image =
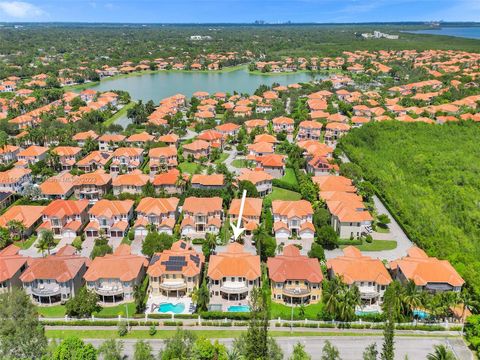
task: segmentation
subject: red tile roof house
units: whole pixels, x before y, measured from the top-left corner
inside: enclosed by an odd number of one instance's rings
[[[73,140],[77,142],[78,146],[83,147],[88,139],[95,140],[97,140],[99,136],[92,130],[88,130],[90,131],[82,132],[78,133],[72,137]]]
[[[278,117],[273,119],[272,121],[273,125],[273,129],[274,133],[285,132],[289,135],[293,134],[294,130],[294,121],[292,118],[281,116],[283,117]]]
[[[259,171],[250,170],[245,168],[246,169],[241,169],[241,173],[236,180],[241,181],[248,181],[252,183],[256,188],[260,196],[263,197],[267,195],[272,192],[272,184],[273,176],[266,172],[261,170]]]
[[[59,160],[63,170],[71,170],[75,164],[80,158],[82,149],[80,147],[64,146],[60,146],[53,149],[53,152],[59,156]]]
[[[194,174],[191,179],[191,186],[193,189],[216,190],[223,189],[221,188],[225,187],[224,176],[223,174],[210,174],[212,175],[204,174]]]
[[[226,123],[224,124],[218,125],[215,129],[220,133],[222,134],[225,139],[229,136],[234,137],[238,134],[240,127],[241,126],[233,123]]]
[[[271,154],[269,155],[259,156],[254,159],[258,168],[263,170],[269,174],[274,178],[281,178],[285,173],[285,155],[275,154]]]
[[[85,172],[90,172],[94,171],[98,169],[104,169],[104,167],[112,157],[112,153],[105,151],[93,151],[82,159],[81,159],[76,163],[78,169]]]
[[[251,119],[253,120],[248,120],[244,122],[247,132],[247,134],[249,134],[256,128],[266,128],[268,124],[268,122],[267,120],[259,119]]]
[[[324,156],[315,156],[307,162],[307,172],[312,174],[315,176],[328,175],[326,174],[336,173],[338,170],[338,166],[332,163],[332,160]]]
[[[274,302],[280,303],[286,305],[313,304],[318,303],[321,299],[322,284],[323,276],[319,261],[314,258],[309,258],[300,254],[300,250],[294,245],[286,245],[283,250],[283,254],[268,258],[267,263],[268,271],[271,284],[271,295]]]
[[[297,137],[297,141],[306,140],[320,140],[321,134],[322,124],[319,122],[315,121],[311,120],[313,121],[304,121],[300,122]]]
[[[255,159],[255,157],[261,157],[261,156],[274,154],[274,145],[273,143],[265,142],[257,142],[253,144],[248,144],[247,146],[249,153],[248,158],[253,159]]]
[[[157,193],[165,192],[167,194],[177,194],[181,193],[184,189],[182,187],[179,183],[180,177],[183,177],[177,169],[172,169],[166,172],[158,174],[154,177],[153,182],[154,188]],[[185,181],[189,180],[187,178]]]
[[[356,285],[360,292],[360,297],[363,304],[356,310],[367,311],[372,311],[381,312],[381,306],[383,302],[384,293],[387,287],[393,280],[381,260],[362,255],[359,249],[349,246],[343,249],[344,255],[327,260],[328,277],[332,278],[337,276],[341,278],[343,282],[350,286]]]
[[[325,141],[327,144],[331,144],[336,142],[339,138],[346,134],[351,129],[350,125],[342,123],[334,122],[326,124],[325,137]]]
[[[212,148],[222,148],[224,139],[223,134],[215,130],[209,129],[211,130],[206,130],[201,133],[197,136],[197,140],[200,140],[208,142]]]
[[[24,190],[26,186],[32,183],[31,174],[31,169],[15,168],[11,169],[0,173],[0,191],[5,192],[9,192],[20,193]]]
[[[56,199],[66,199],[70,197],[74,192],[74,188],[76,181],[77,177],[72,175],[68,172],[64,172],[57,175],[51,177],[45,180],[39,187],[43,198],[51,200]]]
[[[37,226],[41,224],[42,220],[42,213],[46,206],[24,205],[13,205],[4,212],[0,217],[0,227],[7,229],[12,233],[16,232],[11,228],[10,223],[12,221],[18,221],[24,226],[24,230],[15,234],[20,236],[20,238],[26,238],[32,235]]]
[[[205,260],[203,254],[196,251],[183,240],[179,240],[173,244],[170,250],[164,250],[163,252],[154,254],[147,272],[149,276],[149,293],[154,298],[160,296],[171,297],[190,296],[193,291],[201,286],[201,271]],[[158,304],[152,304],[146,312],[154,312]]]
[[[123,237],[126,235],[129,228],[129,223],[133,218],[133,210],[134,200],[110,200],[102,199],[94,204],[89,211],[89,217],[90,221],[85,228],[85,232],[86,238],[96,238],[103,234],[112,241],[109,242],[118,246]]]
[[[135,221],[134,228],[135,239],[144,239],[148,233],[148,229],[149,225],[154,225],[157,232],[172,235],[177,220],[179,199],[174,197],[166,198],[156,198],[146,197],[141,200],[136,209],[137,215],[137,220]]]
[[[21,149],[17,146],[7,144],[6,146],[0,147],[0,163],[5,164],[7,164],[11,162],[17,161],[17,156]]]
[[[140,285],[145,275],[148,264],[148,260],[142,256],[132,255],[130,246],[126,244],[121,244],[113,254],[108,254],[102,257],[97,257],[93,260],[84,276],[87,288],[98,295],[102,306],[115,305],[125,302],[129,302],[134,300],[134,290],[136,286]]]
[[[200,158],[204,157],[208,158],[210,151],[210,143],[202,140],[196,140],[191,143],[183,145],[183,155],[186,160],[190,155],[196,160],[200,159]]]
[[[121,171],[130,172],[140,167],[143,161],[143,156],[144,148],[117,148],[113,153],[112,158],[112,162],[110,166],[110,173],[118,173]]]
[[[136,147],[142,147],[144,148],[147,144],[148,143],[154,141],[155,137],[151,135],[146,132],[141,132],[143,133],[134,134],[127,138],[126,141],[128,145]]]
[[[33,145],[24,150],[21,150],[17,155],[17,159],[24,162],[28,164],[33,164],[46,159],[48,148],[40,146]]]
[[[303,249],[309,250],[313,241],[315,230],[313,223],[313,209],[310,203],[305,200],[290,201],[274,200],[272,203],[272,211],[274,223],[274,230],[277,243],[292,244],[296,244],[301,245]]]
[[[262,204],[263,200],[260,198],[246,198],[245,200],[243,212],[242,217],[241,227],[245,228],[245,235],[249,238],[253,233],[253,231],[257,229],[260,223],[260,219],[262,210]],[[241,203],[241,199],[233,199],[231,203],[230,208],[228,212],[230,217],[230,222],[236,225],[238,221]]]
[[[80,175],[76,180],[75,187],[75,196],[79,199],[84,199],[89,200],[91,204],[92,204],[100,199],[109,191],[112,186],[112,176],[104,172],[104,170],[97,170],[97,171]]]
[[[460,292],[465,282],[451,264],[446,260],[440,260],[434,257],[429,257],[424,251],[417,247],[413,247],[408,250],[408,255],[400,259],[390,262],[390,267],[392,275],[395,279],[405,283],[412,280],[419,289],[433,293],[448,291]]]
[[[149,175],[144,174],[139,170],[135,170],[130,173],[119,175],[113,179],[112,186],[113,184],[113,191],[114,195],[118,196],[122,193],[137,194],[141,194],[144,187],[150,179]]]
[[[5,248],[0,251],[0,294],[4,293],[9,292],[15,287],[17,288],[22,286],[20,279],[21,274],[24,272],[27,267],[27,262],[28,258],[19,255],[20,248],[12,244]]]
[[[99,146],[99,150],[102,151],[110,151],[119,147],[121,143],[125,141],[126,137],[124,135],[118,134],[104,134],[98,138]]]
[[[85,200],[54,200],[42,211],[42,220],[43,222],[37,230],[40,236],[41,231],[51,230],[56,238],[70,239],[73,240],[82,230],[88,221],[88,215],[87,210],[89,202]]]
[[[150,173],[153,174],[158,172],[162,172],[172,168],[176,168],[178,164],[177,157],[177,149],[172,146],[163,147],[155,148],[149,150],[149,163]]]
[[[50,305],[62,303],[75,296],[75,295],[83,285],[83,277],[90,262],[89,259],[75,255],[76,249],[68,245],[61,248],[56,254],[41,258],[34,258],[29,260],[28,267],[20,277],[25,291],[32,299],[35,304],[42,305]]]
[[[182,236],[192,239],[205,237],[206,233],[210,233],[217,234],[222,226],[223,211],[222,198],[218,197],[207,198],[187,197],[182,207],[183,215],[183,219],[180,227]]]
[[[248,305],[253,288],[260,286],[261,274],[260,257],[244,251],[244,246],[236,242],[228,244],[225,252],[219,252],[215,255],[211,255],[208,267],[208,287],[210,295],[210,301],[209,310],[216,311],[228,311],[230,306]]]

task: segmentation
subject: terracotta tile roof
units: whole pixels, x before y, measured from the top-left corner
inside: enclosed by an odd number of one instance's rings
[[[112,156],[115,157],[124,157],[122,156],[129,157],[134,157],[139,156],[144,153],[144,149],[142,148],[128,147],[122,147],[118,148],[114,151]]]
[[[179,199],[174,197],[166,198],[159,198],[145,197],[147,198],[142,198],[136,209],[137,213],[149,214],[153,214],[157,215],[164,214],[172,212],[176,212],[178,207]]]
[[[259,156],[254,159],[264,167],[284,167],[285,165],[285,155],[275,154],[268,154],[270,155]]]
[[[27,229],[34,225],[42,216],[42,212],[45,208],[45,206],[23,205],[14,205],[7,210],[4,214],[0,216],[0,227],[7,228],[8,226],[8,222],[14,220],[21,222]]]
[[[267,120],[259,119],[251,119],[253,120],[249,120],[245,121],[245,126],[248,128],[263,127],[267,126],[268,122]]]
[[[142,132],[138,134],[134,134],[127,138],[126,142],[145,142],[152,141],[156,138],[154,136],[149,134],[146,132]]]
[[[175,147],[167,146],[163,147],[153,148],[149,150],[149,157],[152,158],[168,157],[177,156],[177,151]]]
[[[93,151],[90,153],[82,159],[81,159],[77,162],[77,166],[87,166],[93,163],[97,163],[103,166],[104,165],[110,160],[112,156],[112,152],[102,151]]]
[[[261,276],[260,259],[259,255],[253,255],[244,251],[244,246],[235,242],[228,245],[226,252],[211,255],[208,268],[208,278],[215,280],[219,280],[225,277],[244,277],[248,280],[256,280]]]
[[[223,136],[220,132],[213,130],[206,130],[197,136],[197,139],[207,141],[213,141],[218,140],[223,138]]]
[[[202,267],[205,261],[204,255],[202,253],[198,253],[182,239],[173,244],[171,249],[163,251],[164,252],[154,254],[147,272],[150,276],[159,277],[165,274],[179,273],[187,277],[191,277],[199,275]],[[175,270],[167,269],[167,262],[171,260],[172,256],[177,261],[179,257],[184,257],[184,264],[179,271],[175,267]]]
[[[104,186],[110,183],[112,179],[111,175],[104,172],[104,170],[99,169],[97,171],[80,175],[76,180],[75,185],[87,185]]]
[[[283,116],[279,117],[277,117],[272,120],[272,123],[275,124],[283,124],[292,125],[294,124],[294,120],[291,118]]]
[[[82,149],[80,147],[66,146],[60,146],[53,149],[53,150],[57,155],[61,157],[64,156],[75,156],[80,153]]]
[[[118,279],[121,281],[131,281],[136,279],[144,268],[148,266],[148,260],[142,256],[132,255],[131,252],[130,246],[126,244],[121,244],[115,251],[113,254],[108,254],[102,257],[97,257],[93,260],[84,276],[85,281],[93,281],[111,279]]]
[[[172,133],[173,134],[167,134],[159,137],[158,140],[159,142],[170,143],[174,143],[178,142],[179,138],[177,135]]]
[[[337,276],[341,276],[343,281],[347,284],[352,284],[355,282],[374,282],[381,285],[386,285],[390,284],[392,280],[387,270],[381,260],[362,255],[358,249],[352,246],[349,246],[343,249],[344,255],[331,259],[327,260],[327,268],[333,272]]]
[[[23,177],[31,173],[31,169],[17,168],[12,168],[12,169],[2,172],[0,172],[0,183],[5,184],[11,184],[16,182],[22,178]]]
[[[263,199],[259,198],[252,198],[246,197],[243,212],[243,216],[248,217],[260,217],[262,208]],[[231,215],[236,215],[238,218],[241,203],[241,199],[233,199],[230,206],[229,213]]]
[[[114,216],[118,216],[128,214],[131,209],[133,208],[134,202],[133,200],[110,200],[102,199],[95,203],[89,211],[89,214],[96,216],[96,217],[103,216],[110,218]]]
[[[48,148],[40,146],[33,145],[24,150],[21,150],[17,155],[17,156],[22,157],[30,157],[39,156],[46,153],[48,150]]]
[[[124,141],[126,137],[124,135],[118,134],[104,134],[98,138],[99,141],[108,143],[111,142],[115,142],[113,143]]]
[[[146,185],[150,178],[148,175],[144,174],[141,171],[137,170],[126,174],[119,175],[114,179],[113,180],[112,185],[115,186],[136,186],[141,187],[145,185]]]
[[[267,263],[270,279],[275,282],[284,282],[288,280],[305,280],[311,283],[319,283],[323,281],[323,276],[320,265],[317,259],[300,255],[299,249],[293,245],[286,245],[283,250],[283,255],[276,255],[278,256],[268,258]]]
[[[210,145],[208,142],[201,140],[196,140],[191,143],[183,145],[183,149],[187,150],[192,151],[206,150],[209,149]]]
[[[242,169],[241,175],[238,176],[238,181],[249,181],[255,185],[255,184],[266,181],[270,181],[274,178],[270,174],[264,171],[255,171],[247,169]]]
[[[59,250],[57,254],[48,256],[44,258],[33,258],[29,260],[29,266],[20,277],[21,281],[25,283],[40,279],[52,279],[58,282],[65,282],[73,279],[83,267],[89,264],[89,259],[72,254],[76,250],[68,245]]]
[[[255,142],[257,143],[247,145],[248,150],[249,150],[256,153],[264,153],[262,154],[269,153],[274,153],[274,148],[272,143],[268,142]]]
[[[322,176],[316,176],[312,177],[312,181],[317,184],[320,190],[325,192],[332,191],[341,191],[355,193],[356,189],[351,180],[347,178],[342,176],[332,175],[324,175]]]
[[[11,279],[22,267],[26,265],[28,259],[25,257],[19,255],[20,248],[12,244],[0,251],[0,283]]]
[[[200,197],[190,197],[186,198],[182,208],[183,211],[196,214],[205,214],[222,211],[223,207],[222,208],[223,201],[221,197],[202,198]]]
[[[72,216],[80,214],[87,208],[89,204],[89,200],[63,200],[59,199],[55,200],[45,207],[43,211],[43,215],[50,217],[54,216],[55,217],[62,218],[65,216]]]
[[[281,216],[285,216],[288,218],[297,217],[302,218],[310,215],[313,216],[313,209],[309,201],[303,200],[289,201],[277,200],[273,200],[272,203],[272,211],[274,215],[277,214]]]
[[[429,257],[424,251],[417,247],[411,247],[408,252],[408,256],[402,258],[391,262],[390,266],[392,270],[400,269],[403,274],[410,280],[413,280],[417,286],[424,286],[430,283],[446,283],[455,287],[459,287],[463,285],[464,281],[450,263],[446,260],[440,260],[434,257]]]
[[[226,123],[224,124],[223,124],[216,126],[216,130],[223,133],[224,132],[232,132],[240,128],[240,125],[239,125],[232,123]]]
[[[301,121],[299,125],[300,128],[311,129],[322,129],[322,123],[315,121]]]
[[[255,136],[254,143],[263,142],[273,143],[273,144],[278,142],[275,136],[268,134],[261,134]]]
[[[212,175],[204,174],[195,174],[192,176],[191,183],[194,184],[198,184],[204,186],[223,186],[224,184],[224,175],[222,174],[210,174]]]
[[[167,172],[158,174],[154,177],[153,184],[154,186],[167,185],[175,185],[180,174],[179,170],[175,169],[172,169],[168,171]]]

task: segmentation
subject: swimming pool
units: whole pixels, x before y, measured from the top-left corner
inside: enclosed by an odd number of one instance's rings
[[[379,311],[355,311],[355,314],[358,316],[362,316],[375,315],[379,314]]]
[[[158,308],[158,312],[162,313],[166,313],[171,312],[177,314],[179,314],[183,312],[185,308],[185,305],[182,303],[172,304],[174,303],[161,303]]]
[[[421,319],[425,319],[429,317],[429,314],[426,312],[422,310],[413,310],[413,313],[414,317]]]
[[[230,312],[248,312],[250,311],[250,307],[247,305],[235,305],[237,306],[232,306],[228,307],[227,311]]]

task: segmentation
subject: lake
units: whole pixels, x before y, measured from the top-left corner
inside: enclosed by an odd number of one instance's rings
[[[276,83],[283,85],[301,82],[307,82],[312,80],[312,74],[305,72],[289,73],[274,75],[267,75],[251,74],[246,67],[234,71],[216,72],[175,72],[169,71],[141,74],[133,76],[107,79],[102,80],[99,84],[93,85],[91,88],[98,91],[119,90],[128,91],[134,100],[141,100],[145,101],[152,100],[157,103],[162,99],[179,93],[183,94],[190,98],[195,91],[206,91],[210,93],[219,92],[227,92],[232,93],[236,91],[240,93],[252,93],[262,84],[269,85]]]
[[[413,31],[406,31],[407,33],[422,34],[441,35],[459,37],[473,39],[480,39],[480,27],[442,27],[444,28],[436,29],[419,30]]]

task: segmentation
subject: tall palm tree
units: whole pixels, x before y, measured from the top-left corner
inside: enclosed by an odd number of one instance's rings
[[[434,352],[427,355],[427,360],[456,360],[456,358],[452,351],[449,350],[445,345],[441,344],[442,345],[435,345],[434,348]]]
[[[413,311],[413,310],[417,309],[422,306],[421,297],[421,293],[416,286],[416,284],[411,280],[410,280],[405,287],[403,293],[403,301],[406,306],[407,310],[410,315]]]

